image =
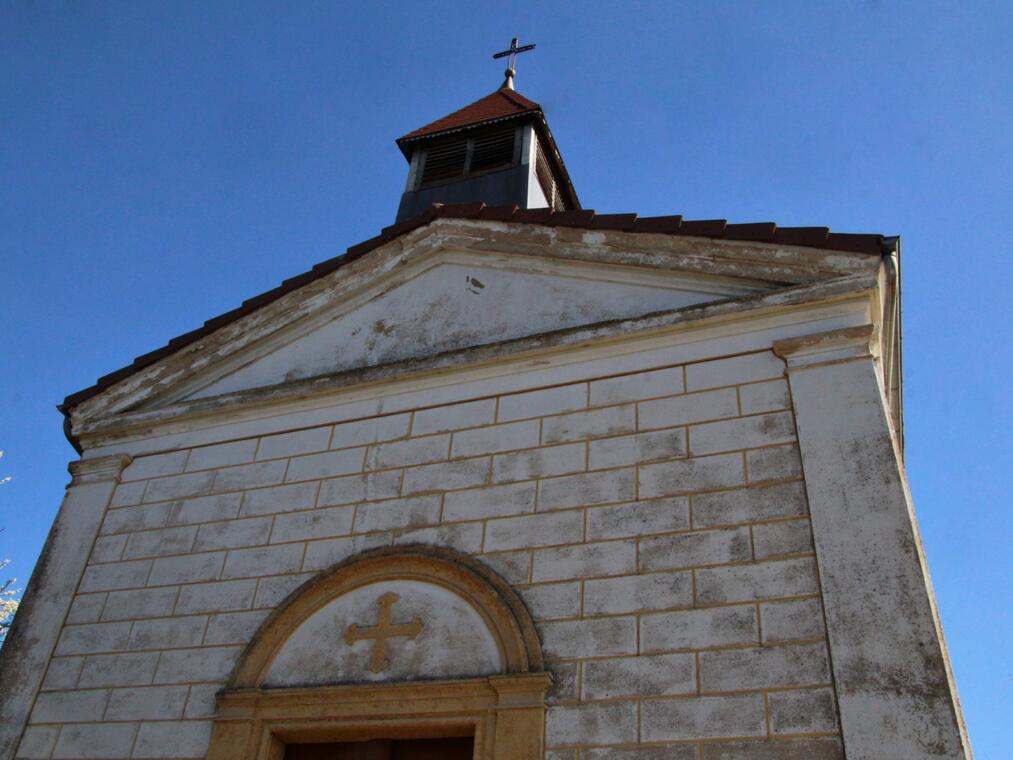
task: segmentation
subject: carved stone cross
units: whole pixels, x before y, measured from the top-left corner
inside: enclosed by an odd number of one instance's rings
[[[390,664],[386,656],[387,639],[397,637],[406,637],[413,641],[423,629],[423,622],[417,617],[409,623],[391,624],[391,608],[400,597],[394,593],[387,591],[376,600],[379,610],[378,621],[375,626],[361,627],[355,624],[349,624],[343,641],[350,646],[360,640],[374,640],[372,654],[367,668],[370,672],[379,673],[385,671]]]

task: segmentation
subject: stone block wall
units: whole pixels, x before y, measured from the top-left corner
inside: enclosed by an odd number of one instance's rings
[[[477,556],[519,590],[538,626],[545,657],[555,677],[546,730],[547,760],[743,760],[840,758],[839,734],[807,504],[783,364],[768,351],[576,383],[138,458],[124,472],[95,544],[18,753],[19,758],[115,758],[202,757],[209,741],[215,692],[223,687],[240,652],[275,605],[315,573],[363,549],[401,543],[441,544]]]

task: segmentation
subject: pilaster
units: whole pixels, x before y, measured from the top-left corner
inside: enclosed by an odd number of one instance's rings
[[[24,599],[0,653],[0,760],[14,758],[17,746],[90,553],[109,502],[123,470],[132,458],[122,454],[70,462],[68,469],[72,476],[59,511],[24,594]]]
[[[773,350],[786,361],[809,501],[846,756],[847,760],[912,760],[948,758],[967,760],[971,756],[908,488],[874,353],[877,333],[869,325],[775,342]]]

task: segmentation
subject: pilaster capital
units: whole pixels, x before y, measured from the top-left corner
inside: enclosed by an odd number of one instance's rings
[[[71,480],[68,487],[89,483],[112,481],[118,482],[122,471],[132,462],[132,456],[125,454],[119,454],[73,461],[68,464],[68,470],[71,475]]]
[[[775,341],[772,346],[773,352],[786,361],[789,370],[819,366],[858,359],[875,359],[875,349],[878,338],[878,330],[872,323],[855,327],[845,328]]]

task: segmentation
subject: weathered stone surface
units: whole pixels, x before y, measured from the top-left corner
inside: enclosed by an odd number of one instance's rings
[[[575,621],[551,622],[539,624],[539,629],[542,639],[543,649],[547,657],[568,658],[593,657],[632,654],[636,653],[636,622],[634,617],[614,617]]]
[[[207,618],[203,616],[192,616],[152,620],[138,621],[133,624],[126,648],[132,650],[169,649],[201,645],[207,624]]]
[[[750,483],[800,478],[802,474],[801,458],[797,445],[784,445],[746,451],[746,455],[748,479]]]
[[[148,481],[143,501],[150,502],[169,500],[201,495],[210,493],[216,473],[211,470],[189,474],[166,477]]]
[[[281,460],[242,465],[222,469],[215,471],[214,491],[219,492],[249,489],[279,484],[284,480],[288,462]],[[150,487],[146,497],[150,494]]]
[[[817,597],[808,599],[760,604],[760,612],[764,643],[770,643],[802,639],[810,639],[825,636],[825,630],[822,605]]]
[[[105,715],[108,720],[120,721],[149,719],[156,720],[174,719],[182,717],[189,690],[187,685],[148,687],[114,689],[110,695]]]
[[[665,428],[697,422],[738,416],[738,400],[734,389],[723,390],[675,396],[641,402],[638,406],[639,429],[644,430]]]
[[[167,520],[167,525],[184,525],[211,522],[236,518],[244,494],[237,492],[204,497],[194,498],[172,503]]]
[[[761,736],[766,733],[763,697],[759,693],[739,696],[689,697],[664,700],[644,700],[641,707],[641,736],[644,741],[655,741],[679,739],[706,739],[727,736],[737,737],[750,736]]]
[[[698,363],[689,364],[686,368],[687,384],[688,391],[782,377],[785,369],[784,362],[769,351]]]
[[[705,691],[732,691],[770,687],[826,684],[831,680],[826,645],[822,643],[791,645],[703,653],[700,657],[700,673],[701,689]]]
[[[560,706],[548,708],[546,734],[546,742],[548,746],[557,746],[570,744],[607,744],[635,741],[637,734],[636,705],[633,701],[601,704],[587,704],[576,706]]]
[[[439,496],[428,495],[358,505],[355,512],[354,531],[359,533],[398,528],[413,528],[436,523],[439,519],[441,500]]]
[[[241,651],[242,647],[205,647],[207,648],[177,650],[162,653],[153,682],[155,684],[183,683],[207,681],[223,681],[229,674]]]
[[[795,440],[794,421],[790,411],[774,413],[694,425],[690,426],[688,430],[690,455],[697,456],[713,453],[784,443]]]
[[[509,395],[502,397],[499,404],[499,421],[506,421],[531,417],[538,417],[586,408],[588,390],[586,384],[582,383]]]
[[[256,454],[257,461],[286,457],[291,457],[327,450],[332,434],[332,427],[327,426],[263,437],[260,441]]]
[[[634,541],[623,540],[541,549],[535,552],[532,574],[532,580],[536,582],[624,574],[636,571],[636,546]]]
[[[337,424],[334,428],[330,448],[339,449],[360,446],[399,439],[407,435],[411,418],[411,413],[389,415]]]
[[[544,477],[549,477],[583,471],[586,463],[586,444],[580,442],[534,449],[508,454],[498,454],[493,459],[493,482],[518,481]]]
[[[574,617],[580,610],[581,587],[579,582],[548,583],[530,586],[520,591],[521,595],[534,619],[539,620]]]
[[[791,408],[787,382],[782,379],[739,386],[739,394],[742,413],[746,415]]]
[[[807,519],[764,524],[754,526],[752,531],[754,551],[757,559],[803,554],[811,554],[814,550],[812,539],[811,525]]]
[[[535,483],[520,483],[477,489],[471,489],[447,494],[444,498],[443,519],[451,521],[515,515],[533,512],[535,508],[536,488]]]
[[[826,688],[818,688],[794,691],[772,692],[768,697],[771,730],[774,735],[826,733],[836,731],[838,727],[836,705],[832,689]]]
[[[87,690],[41,693],[38,697],[32,710],[30,723],[52,723],[97,721],[102,718],[109,695],[108,690],[101,689],[97,690]]]
[[[397,497],[400,492],[402,474],[401,470],[388,470],[357,475],[350,475],[326,480],[321,483],[317,505],[322,506],[341,505],[364,501],[374,501]]]
[[[491,462],[488,457],[412,467],[405,470],[403,483],[401,491],[403,495],[437,491],[454,490],[484,485],[489,481]]]
[[[583,698],[589,700],[607,699],[622,696],[692,694],[697,690],[695,657],[690,653],[631,657],[589,661],[584,665],[583,688]]]
[[[135,533],[131,534],[124,551],[124,559],[130,559],[186,553],[191,550],[197,531],[196,525],[187,527],[171,528]]]
[[[274,520],[269,516],[253,518],[232,520],[214,523],[207,523],[200,525],[194,546],[195,551],[203,551],[258,546],[266,544],[270,537]]]
[[[631,469],[626,469],[566,476],[539,481],[538,510],[543,511],[580,506],[629,501],[636,497],[635,472]]]
[[[81,671],[78,683],[79,688],[87,688],[109,686],[138,686],[150,684],[159,658],[159,652],[136,653],[105,655],[94,655],[87,658]]]
[[[162,476],[183,473],[189,454],[189,450],[182,450],[135,458],[123,471],[120,478],[124,483],[135,480],[156,478]]]
[[[676,611],[642,616],[640,626],[641,652],[653,652],[726,646],[757,643],[759,635],[755,610],[752,606],[743,605],[711,609]]]
[[[294,482],[339,476],[362,472],[366,448],[352,448],[305,455],[289,459],[287,472],[284,478],[286,482]],[[379,455],[374,454],[374,463]],[[275,463],[269,463],[284,465],[282,461]]]
[[[587,760],[697,760],[697,748],[693,745],[678,744],[661,746],[656,745],[646,746],[595,748],[582,750],[581,756]]]
[[[779,598],[817,593],[818,587],[814,563],[810,558],[772,561],[756,564],[704,569],[697,572],[697,601],[705,604]]]
[[[702,745],[702,760],[844,760],[844,756],[839,738],[816,738],[814,739],[801,739],[786,741],[772,740],[737,742],[724,742]]]
[[[90,566],[85,569],[79,591],[84,592],[107,591],[132,588],[143,586],[152,566],[152,560],[136,560],[127,562],[121,562]]]
[[[173,721],[142,723],[138,732],[132,755],[136,758],[163,758],[167,757],[188,758],[202,756],[206,751],[210,740],[212,723],[208,721],[189,721]]]
[[[760,487],[695,495],[693,499],[693,522],[695,527],[706,527],[764,520],[773,518],[803,516],[808,513],[803,484],[798,482]]]
[[[683,366],[678,366],[595,381],[590,384],[590,401],[593,406],[600,406],[655,397],[670,396],[681,393],[685,390]]]
[[[436,435],[415,439],[376,444],[370,447],[366,454],[366,468],[374,470],[430,463],[447,459],[449,454],[450,435]],[[325,477],[351,473],[354,469],[348,469],[344,472],[330,471],[320,472],[316,477]],[[348,466],[350,467],[354,458],[350,458]]]
[[[633,432],[636,428],[636,414],[633,404],[629,404],[567,414],[546,418],[542,424],[542,443],[549,444],[603,437]]]
[[[583,529],[583,515],[579,512],[559,512],[507,518],[488,521],[484,549],[490,551],[524,548],[577,542],[581,540]]]
[[[185,586],[181,589],[176,607],[177,614],[188,614],[243,609],[250,608],[258,581],[251,579],[211,583],[204,583]]]
[[[656,538],[643,538],[640,543],[640,567],[647,571],[725,564],[750,559],[751,555],[749,531],[745,528],[722,530],[702,531],[669,535]]]
[[[587,513],[587,530],[589,539],[617,538],[639,536],[683,530],[689,527],[689,500],[685,497],[671,497],[589,509]]]
[[[333,537],[350,533],[355,509],[351,506],[336,507],[317,509],[310,511],[279,515],[275,518],[270,540],[273,543],[300,541],[308,539]]]
[[[191,450],[186,467],[187,471],[211,469],[252,462],[259,442],[255,439],[248,439],[209,446],[198,447]]]
[[[593,470],[620,467],[645,462],[684,457],[687,451],[685,430],[680,428],[595,440],[589,442],[589,468]]]
[[[452,457],[464,457],[530,448],[539,445],[539,421],[531,420],[497,425],[455,432],[451,452]]]
[[[617,614],[684,607],[689,607],[693,604],[692,574],[688,572],[658,573],[586,580],[584,586],[584,611],[586,615]]]
[[[61,731],[53,753],[53,758],[105,758],[109,760],[116,760],[129,757],[135,736],[137,727],[134,723],[94,723],[90,724],[67,724]]]
[[[312,541],[307,544],[302,567],[303,570],[317,570],[327,567],[362,551],[391,544],[391,537],[389,533],[375,533],[349,537]],[[261,579],[260,584],[268,582],[272,579]]]
[[[438,407],[416,411],[414,415],[411,430],[412,436],[420,436],[491,424],[495,421],[496,407],[496,399],[482,399],[476,401]]]
[[[102,612],[103,621],[125,620],[171,615],[179,590],[175,587],[163,587],[165,588],[143,589],[111,592],[107,597]]]
[[[221,575],[222,579],[272,575],[298,571],[301,567],[304,548],[303,544],[285,544],[274,546],[229,550]]]
[[[744,467],[741,454],[735,453],[690,458],[639,467],[640,479],[640,497],[654,497],[688,493],[703,490],[730,487],[744,482]]]

